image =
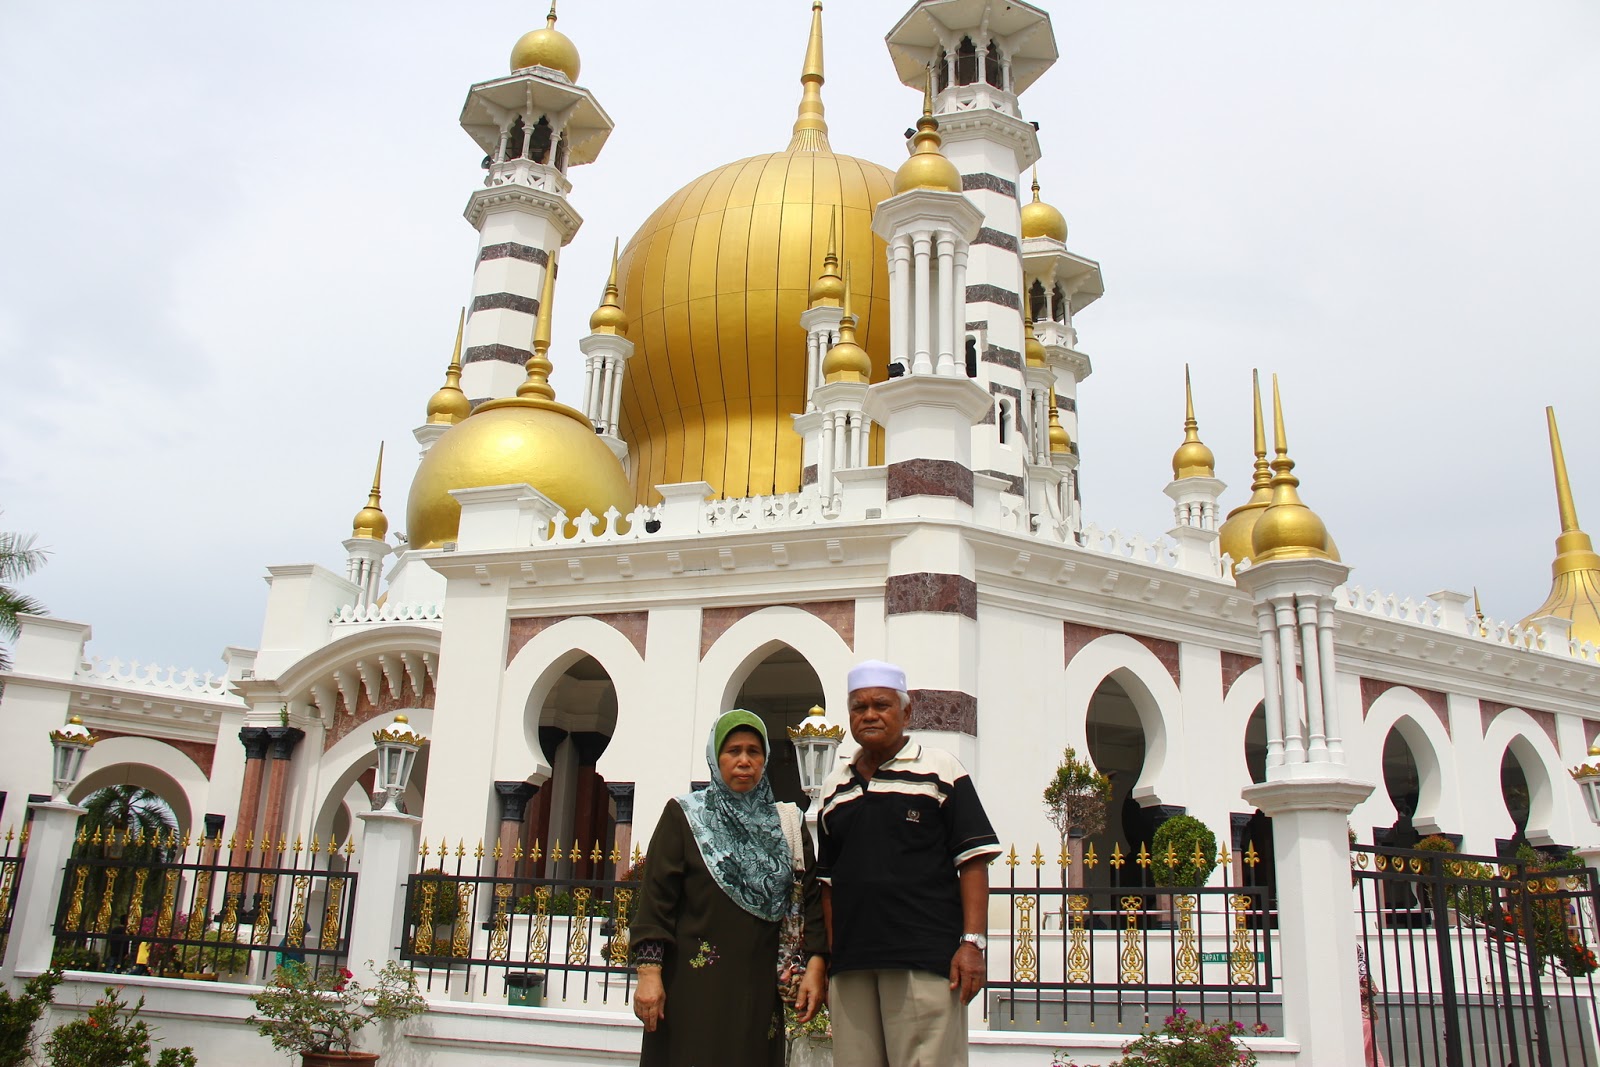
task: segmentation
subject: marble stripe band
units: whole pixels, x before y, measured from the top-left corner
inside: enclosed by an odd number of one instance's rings
[[[1019,252],[1019,243],[1016,237],[1006,232],[988,227],[982,227],[971,244],[993,246],[1014,253]]]
[[[983,190],[994,192],[1013,198],[1017,198],[1017,187],[1015,183],[995,175],[984,172],[962,175],[963,192]]]
[[[468,348],[463,355],[462,362],[466,364],[485,361],[498,361],[522,365],[532,358],[532,351],[496,343]]]
[[[480,311],[496,309],[512,310],[537,317],[539,303],[537,299],[519,294],[504,292],[497,293],[481,294],[474,297],[471,304],[470,313],[475,314]]]
[[[996,304],[1014,310],[1020,311],[1022,306],[1019,295],[994,284],[973,284],[966,287],[966,300],[968,304],[984,302]]]
[[[505,258],[511,258],[544,266],[548,265],[549,255],[544,249],[512,242],[484,246],[479,252],[478,263]]]
[[[925,689],[914,689],[909,692],[917,729],[958,732],[977,737],[977,702],[974,696],[960,691]]]
[[[889,464],[886,473],[886,500],[891,501],[914,496],[937,496],[957,499],[970,506],[973,501],[972,470],[955,461],[936,459],[914,459]]]
[[[931,572],[890,575],[885,582],[885,614],[889,616],[918,613],[954,614],[975,620],[977,609],[977,587],[975,581],[962,575]]]

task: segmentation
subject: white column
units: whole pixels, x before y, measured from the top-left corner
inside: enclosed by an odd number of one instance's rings
[[[584,391],[584,412],[590,417],[591,421],[599,421],[599,406],[597,364],[598,360],[592,357],[586,360]]]
[[[1318,618],[1317,641],[1320,654],[1322,702],[1328,759],[1337,763],[1344,763],[1342,731],[1336,694],[1336,665],[1334,647],[1334,604],[1331,596],[1322,596],[1318,598],[1317,612]]]
[[[841,412],[832,417],[832,429],[834,436],[834,442],[831,453],[834,471],[846,469],[850,466],[849,460],[851,454],[848,447],[848,424],[850,416],[847,412]]]
[[[608,356],[603,358],[599,395],[601,399],[599,407],[601,424],[603,432],[615,436],[616,430],[616,413],[612,402],[615,391],[616,361],[615,356]]]
[[[945,376],[955,376],[956,371],[952,348],[956,329],[953,317],[954,297],[954,237],[941,232],[937,244],[939,275],[938,351],[937,372]]]
[[[966,327],[966,304],[965,300],[968,251],[964,243],[956,245],[954,260],[953,297],[949,311],[951,319],[956,352],[960,354],[957,359],[956,375],[965,376],[964,360]]]
[[[1293,599],[1277,598],[1272,604],[1277,630],[1276,646],[1278,654],[1279,686],[1282,712],[1285,763],[1293,764],[1305,762],[1305,746],[1299,701],[1297,697],[1298,685],[1295,669],[1295,640]]]
[[[928,232],[919,232],[913,236],[914,262],[914,305],[912,314],[914,335],[914,355],[913,374],[932,374],[933,368],[930,356],[930,333],[931,295],[930,259],[932,239]]]
[[[32,814],[26,855],[17,884],[8,951],[0,971],[0,982],[7,981],[17,974],[30,975],[49,969],[55,945],[54,924],[68,860],[71,856],[78,819],[86,810],[75,805],[53,802],[29,804]],[[41,777],[48,777],[47,766],[40,768]]]
[[[1297,600],[1297,610],[1300,627],[1303,671],[1303,687],[1309,737],[1308,756],[1309,762],[1326,762],[1328,757],[1324,719],[1324,706],[1317,631],[1317,606],[1314,600],[1301,595]]]
[[[406,884],[416,859],[421,819],[398,812],[370,811],[356,814],[364,824],[361,855],[359,906],[351,912],[349,960],[371,960],[380,968],[386,961],[397,958],[396,951],[404,934],[404,903]]]
[[[820,337],[818,333],[812,332],[807,334],[806,361],[806,388],[805,411],[810,411],[814,409],[813,395],[819,382],[819,376],[818,372],[820,361],[818,352]]]
[[[891,360],[902,364],[910,373],[912,344],[911,335],[913,312],[911,267],[911,238],[907,235],[899,235],[894,238],[889,250],[889,264],[891,279],[891,310],[892,318],[891,341]]]
[[[830,497],[832,493],[834,462],[833,448],[834,444],[832,427],[836,415],[824,412],[819,440],[817,485],[824,499]]]
[[[620,436],[620,395],[627,361],[613,356],[609,362],[611,367],[610,380],[610,397],[608,407],[608,432],[613,436]]]
[[[1260,641],[1267,752],[1266,766],[1270,768],[1284,764],[1283,708],[1276,676],[1277,668],[1276,641],[1272,605],[1266,601],[1256,604],[1258,631]]]

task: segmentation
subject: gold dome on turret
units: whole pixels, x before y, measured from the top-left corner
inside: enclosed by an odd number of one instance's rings
[[[1336,559],[1329,551],[1330,540],[1326,526],[1317,514],[1304,504],[1298,494],[1299,479],[1293,474],[1294,462],[1288,455],[1285,426],[1277,377],[1273,377],[1275,457],[1272,462],[1271,501],[1257,519],[1252,532],[1252,558],[1256,565],[1278,560],[1311,558]]]
[[[1556,540],[1557,553],[1552,565],[1552,588],[1544,603],[1521,623],[1523,627],[1536,626],[1534,620],[1544,616],[1553,616],[1569,620],[1572,640],[1600,645],[1600,555],[1595,552],[1590,536],[1581,529],[1576,512],[1574,499],[1553,408],[1547,407],[1547,419],[1561,530]]]
[[[823,109],[822,5],[813,3],[801,82],[802,96],[786,149],[729,163],[688,182],[662,202],[622,250],[618,282],[635,350],[622,383],[619,433],[629,447],[635,501],[654,504],[657,484],[705,480],[723,497],[796,492],[801,488],[804,444],[790,416],[805,409],[808,392],[805,331],[800,323],[824,264],[830,226],[835,229],[838,259],[853,263],[852,296],[857,341],[871,358],[873,381],[887,377],[889,331],[887,246],[870,228],[875,206],[891,195],[893,171],[871,161],[837,153],[831,147]],[[880,440],[870,446],[871,463],[881,462]]]
[[[1057,208],[1040,200],[1040,187],[1035,167],[1032,185],[1032,201],[1021,208],[1021,234],[1024,239],[1044,237],[1065,243],[1068,235],[1067,223],[1063,214]]]
[[[1219,531],[1219,551],[1230,557],[1234,570],[1253,556],[1252,540],[1254,528],[1263,510],[1270,504],[1272,497],[1272,471],[1268,459],[1258,372],[1253,371],[1254,453],[1254,472],[1251,485],[1252,495],[1246,502],[1230,511]]]
[[[435,548],[458,537],[461,506],[451,495],[451,490],[526,483],[556,503],[572,519],[586,510],[599,517],[609,509],[631,510],[631,492],[621,463],[595,432],[593,424],[582,413],[556,401],[549,379],[550,320],[553,310],[556,264],[553,259],[548,267],[525,381],[514,396],[487,401],[438,439],[425,454],[412,484],[407,510],[409,543],[414,549]]]
[[[509,69],[514,72],[536,66],[540,66],[561,72],[573,83],[577,83],[581,66],[580,54],[572,40],[555,28],[557,19],[555,5],[553,1],[547,16],[546,27],[528,32],[517,41],[512,50]]]
[[[1047,367],[1047,355],[1045,347],[1037,335],[1034,322],[1030,314],[1025,319],[1025,362],[1028,367],[1042,368]]]
[[[963,187],[959,169],[941,152],[942,140],[938,132],[938,122],[933,115],[930,71],[930,83],[925,95],[923,112],[917,123],[912,140],[912,153],[896,172],[893,189],[896,195],[913,190],[930,190],[960,193]]]
[[[1215,457],[1213,451],[1200,440],[1194,409],[1189,368],[1185,365],[1186,412],[1184,426],[1185,436],[1184,441],[1175,452],[1171,462],[1175,481],[1192,477],[1215,478]]]
[[[615,241],[610,273],[601,303],[588,319],[591,333],[627,336],[627,317],[618,303],[619,293],[617,281],[618,267],[618,247]]]
[[[1058,404],[1055,391],[1051,389],[1049,397],[1048,417],[1049,421],[1048,432],[1049,447],[1052,454],[1070,453],[1072,447],[1069,434],[1059,420]]]
[[[367,503],[356,514],[352,522],[352,538],[377,540],[381,541],[386,540],[388,528],[388,520],[381,508],[381,482],[383,458],[383,446],[381,442],[377,463]]]
[[[446,371],[445,384],[431,397],[427,407],[427,423],[452,425],[467,417],[471,410],[471,403],[460,387],[462,371],[461,350],[464,327],[465,311],[463,307],[458,320],[458,328],[452,357]]]
[[[864,383],[869,382],[872,368],[871,359],[855,338],[855,317],[851,312],[850,289],[850,267],[846,264],[843,285],[843,315],[839,329],[839,339],[829,350],[823,360],[822,369],[825,382],[847,382]]]
[[[845,288],[845,284],[841,275],[836,245],[836,225],[835,220],[830,213],[828,241],[822,270],[810,287],[808,298],[810,308],[842,306]]]

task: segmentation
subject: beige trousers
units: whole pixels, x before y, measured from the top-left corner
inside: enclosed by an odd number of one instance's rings
[[[833,1027],[835,1067],[964,1067],[968,1063],[966,1009],[946,977],[912,970],[868,970],[844,972],[832,978],[829,1001]]]

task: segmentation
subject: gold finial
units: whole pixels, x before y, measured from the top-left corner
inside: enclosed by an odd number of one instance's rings
[[[1557,556],[1552,566],[1553,575],[1557,577],[1577,571],[1600,568],[1600,558],[1594,551],[1590,536],[1581,530],[1576,512],[1575,504],[1553,407],[1546,407],[1547,419],[1556,488],[1561,531],[1557,539]]]
[[[1059,209],[1041,200],[1037,166],[1033,167],[1032,201],[1021,207],[1021,234],[1024,239],[1039,238],[1048,238],[1065,244],[1068,234],[1066,219]]]
[[[1252,532],[1252,558],[1257,563],[1290,558],[1332,558],[1327,548],[1328,533],[1322,521],[1298,496],[1299,479],[1293,474],[1294,462],[1289,456],[1278,379],[1273,375],[1274,431],[1274,452],[1271,503],[1263,511]]]
[[[1071,438],[1059,420],[1058,402],[1055,390],[1051,388],[1049,395],[1048,417],[1049,421],[1048,437],[1051,455],[1071,453]]]
[[[465,316],[465,308],[462,308],[458,321],[458,328],[451,360],[447,368],[444,385],[431,397],[427,407],[427,422],[431,424],[453,425],[471,413],[470,401],[460,387],[462,368],[461,358]]]
[[[601,303],[594,313],[590,316],[589,324],[592,333],[625,336],[627,331],[627,319],[619,303],[618,270],[620,239],[615,239],[610,272]]]
[[[1193,477],[1213,478],[1215,474],[1215,454],[1201,442],[1198,433],[1198,424],[1195,415],[1189,366],[1185,364],[1185,377],[1186,410],[1184,428],[1184,441],[1173,455],[1172,464],[1175,480]]]
[[[1235,571],[1241,563],[1252,558],[1252,538],[1254,527],[1264,509],[1272,502],[1272,472],[1268,460],[1258,371],[1252,370],[1254,423],[1254,472],[1251,486],[1252,494],[1247,501],[1230,511],[1220,530],[1220,551],[1230,557]]]
[[[837,210],[830,210],[829,234],[822,272],[812,284],[809,294],[809,307],[814,308],[822,306],[836,307],[841,306],[843,295],[843,286],[837,251]]]
[[[828,130],[821,93],[824,77],[822,18],[822,0],[814,0],[811,25],[801,79],[803,92],[788,151],[829,152]]]
[[[871,362],[869,355],[856,341],[855,331],[856,319],[851,310],[851,265],[847,262],[844,267],[843,290],[843,310],[838,340],[829,350],[823,360],[822,369],[825,381],[829,383],[842,382],[866,383],[870,380]]]
[[[1025,313],[1025,363],[1027,367],[1042,368],[1047,367],[1046,351],[1036,332],[1036,324],[1030,312]]]
[[[1539,629],[1537,619],[1544,616],[1556,616],[1570,621],[1570,640],[1600,644],[1600,606],[1595,591],[1600,582],[1600,555],[1596,554],[1590,536],[1580,528],[1564,454],[1553,408],[1546,407],[1547,419],[1561,529],[1556,541],[1556,555],[1552,565],[1552,589],[1542,606],[1520,624],[1524,628]]]
[[[557,19],[556,0],[552,0],[547,15],[547,28],[554,29]]]
[[[1040,203],[1040,186],[1038,178],[1038,174],[1037,163],[1032,167],[1032,181],[1031,185],[1032,199],[1033,203]]]
[[[381,442],[372,484],[366,505],[356,513],[352,525],[352,538],[359,539],[386,540],[388,521],[380,506],[382,466],[383,462],[384,446]]]
[[[553,368],[548,358],[548,353],[551,343],[554,292],[557,270],[557,261],[553,255],[547,265],[532,343],[533,354],[526,364],[527,377],[517,390],[517,397],[531,396],[546,400],[554,400],[555,393],[549,382],[549,374]]]
[[[962,191],[961,173],[941,151],[942,139],[938,132],[938,120],[933,116],[932,95],[932,72],[930,68],[928,83],[925,88],[923,112],[917,123],[912,139],[912,153],[896,173],[893,189],[895,195],[918,189],[925,189],[958,193]]]

